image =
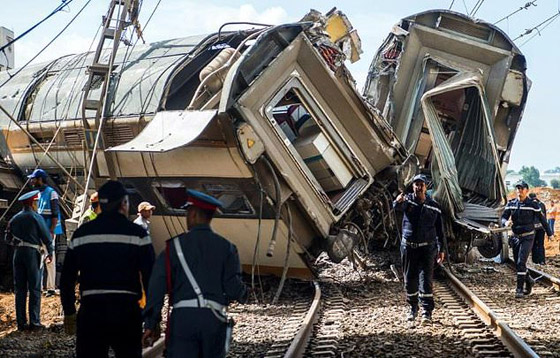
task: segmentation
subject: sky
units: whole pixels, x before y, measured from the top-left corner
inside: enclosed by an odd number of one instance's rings
[[[183,0],[162,0],[154,13],[158,0],[144,0],[139,20],[144,28],[144,38],[149,42],[217,31],[224,22],[246,21],[270,24],[277,24],[299,20],[312,8],[325,13],[335,6],[347,15],[361,37],[363,50],[362,59],[354,64],[348,64],[361,92],[370,64],[376,51],[395,23],[404,17],[430,9],[448,9],[469,14],[478,3],[479,7],[474,17],[493,23],[514,12],[531,0],[394,0],[390,1],[368,0],[321,1],[291,0],[262,0],[258,1],[218,0],[193,1]],[[518,170],[523,166],[534,166],[542,171],[560,166],[560,120],[555,102],[560,100],[558,93],[560,75],[560,17],[546,27],[519,38],[515,42],[527,58],[529,75],[532,84],[524,116],[514,143],[508,169]],[[71,0],[70,4],[15,44],[16,67],[20,67],[28,61],[44,46],[85,6],[84,10],[60,37],[33,62],[43,62],[68,54],[83,52],[89,49],[109,5],[110,0]],[[20,0],[3,7],[0,13],[0,25],[12,30],[17,36],[32,26],[61,4],[61,0]],[[513,40],[560,11],[560,0],[535,0],[536,5],[519,12],[498,24]]]

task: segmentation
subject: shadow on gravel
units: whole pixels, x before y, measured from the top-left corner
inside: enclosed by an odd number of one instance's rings
[[[240,358],[257,357],[261,357],[265,354],[272,344],[274,342],[249,343],[238,342],[234,342],[227,357],[228,358]]]
[[[378,334],[372,333],[368,334],[348,336],[338,343],[339,349],[337,353],[345,358],[354,357],[374,357],[378,358],[385,357],[391,358],[404,357],[428,358],[437,357],[475,357],[466,347],[461,337],[448,337],[441,335],[435,335],[423,332],[418,328],[403,329],[403,333],[384,333]],[[420,329],[425,330],[430,328],[423,327]]]
[[[46,329],[31,331],[24,331],[22,332],[15,330],[0,338],[0,357],[5,358],[48,358],[52,357],[61,358],[69,358],[74,357],[74,338],[64,334],[61,325],[54,325]]]

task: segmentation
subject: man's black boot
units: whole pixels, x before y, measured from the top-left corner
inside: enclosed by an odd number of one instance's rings
[[[527,272],[525,283],[525,290],[522,292],[526,295],[530,295],[532,291],[533,285],[534,287],[535,280],[532,279],[528,273]]]
[[[416,319],[418,312],[418,308],[416,307],[411,307],[411,308],[409,312],[406,317],[406,320],[409,321],[414,321]]]
[[[525,275],[519,275],[518,273],[517,278],[517,286],[515,296],[515,298],[522,298],[524,297],[523,288],[525,280]]]

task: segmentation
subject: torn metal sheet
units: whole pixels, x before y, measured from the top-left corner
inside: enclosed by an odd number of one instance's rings
[[[168,111],[158,112],[140,134],[128,143],[107,149],[106,151],[123,152],[166,152],[187,145],[196,139],[200,135],[216,115],[217,110],[208,110],[204,111]]]
[[[422,98],[422,107],[432,140],[434,153],[437,158],[437,168],[434,177],[437,186],[435,196],[442,198],[441,202],[446,205],[450,213],[462,212],[464,208],[462,188],[477,192],[492,200],[505,200],[506,190],[501,175],[500,161],[497,152],[491,114],[488,107],[481,76],[476,73],[467,72],[457,74],[445,82],[424,94]],[[444,131],[438,110],[433,102],[436,96],[457,90],[471,87],[476,89],[479,97],[478,108],[472,108],[471,115],[467,117],[463,126],[461,139],[453,151]]]

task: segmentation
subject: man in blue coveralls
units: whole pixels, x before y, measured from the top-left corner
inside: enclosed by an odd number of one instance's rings
[[[58,194],[53,188],[46,184],[48,174],[43,170],[39,168],[33,171],[28,177],[31,181],[32,186],[40,191],[37,213],[42,216],[52,237],[52,245],[55,246],[56,242],[56,236],[63,233],[61,222],[61,217],[59,207],[59,198]],[[54,295],[56,286],[56,257],[54,249],[53,251],[52,260],[48,263],[46,263],[47,273],[46,287],[48,296]]]
[[[172,318],[168,318],[166,340],[168,357],[215,358],[226,357],[227,321],[225,310],[230,301],[236,300],[243,303],[247,298],[247,290],[241,279],[241,271],[239,258],[236,246],[211,230],[210,223],[217,208],[222,207],[222,203],[209,195],[193,190],[187,190],[188,198],[186,205],[187,225],[189,231],[167,241],[165,250],[157,258],[149,283],[147,303],[145,311],[145,332],[143,338],[144,346],[150,345],[157,335],[164,295],[170,293],[170,303],[173,307]]]
[[[539,205],[528,196],[529,188],[528,184],[523,181],[519,181],[516,185],[517,198],[510,200],[507,204],[501,218],[502,226],[508,226],[512,225],[513,236],[509,237],[509,245],[512,247],[517,274],[517,286],[515,294],[515,298],[521,298],[531,293],[534,282],[528,273],[526,264],[530,253],[531,253],[535,236],[535,222],[540,222],[550,240],[553,235],[543,214]]]
[[[406,320],[414,321],[418,312],[418,300],[420,299],[423,308],[422,319],[422,324],[431,323],[434,304],[432,283],[434,266],[437,258],[437,263],[441,263],[444,259],[443,244],[444,236],[440,205],[427,194],[427,178],[420,174],[413,178],[413,193],[409,194],[401,193],[396,199],[393,204],[394,209],[403,212],[402,230],[401,253],[407,301],[411,308]]]
[[[41,251],[41,244],[45,245],[48,251],[47,262],[52,259],[52,240],[48,230],[41,216],[34,211],[35,199],[40,192],[36,190],[23,195],[18,199],[23,205],[23,209],[9,221],[6,240],[15,246],[13,265],[15,292],[17,330],[44,328],[40,321],[41,283],[40,273]],[[30,325],[27,324],[26,310],[27,296],[29,291],[29,313]]]

